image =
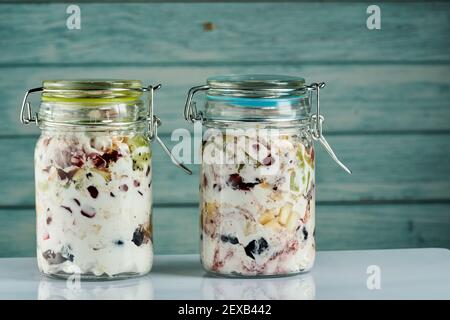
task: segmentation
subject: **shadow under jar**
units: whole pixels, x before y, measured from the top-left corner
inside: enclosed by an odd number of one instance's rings
[[[157,122],[153,114],[153,91],[160,86],[143,88],[141,81],[129,80],[107,80],[103,81],[81,80],[73,81],[54,80],[43,82],[43,87],[29,90],[22,104],[21,120],[25,125],[33,121],[43,130],[35,148],[35,174],[37,229],[37,258],[39,270],[45,275],[64,278],[74,274],[80,275],[82,279],[114,279],[142,275],[150,272],[153,257],[152,240],[152,189],[151,142]],[[28,93],[42,92],[39,112],[33,117],[30,105],[27,101]],[[144,91],[149,93],[149,109],[141,99]]]
[[[349,171],[336,157],[323,136],[321,126],[323,119],[319,112],[319,91],[323,83],[306,85],[303,78],[286,76],[264,75],[232,75],[207,78],[207,85],[192,88],[189,93],[185,109],[185,120],[202,123],[206,130],[203,135],[202,150],[202,163],[200,173],[201,248],[201,259],[204,269],[211,273],[228,276],[278,276],[295,274],[308,271],[313,266],[315,255],[315,161],[313,140],[320,141],[331,155],[345,170]],[[197,91],[206,91],[206,102],[202,110],[197,110],[193,97]],[[315,113],[311,112],[312,100],[316,100],[317,108]]]

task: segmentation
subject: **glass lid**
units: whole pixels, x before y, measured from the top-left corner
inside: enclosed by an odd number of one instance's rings
[[[266,89],[269,90],[297,90],[302,88],[305,83],[305,79],[300,77],[280,75],[252,74],[246,75],[224,75],[211,77],[207,79],[207,83],[211,89],[227,89],[250,90]]]
[[[297,98],[302,96],[306,93],[305,86],[305,82],[304,78],[292,76],[278,75],[254,74],[249,74],[247,75],[224,75],[207,78],[207,82],[208,90],[207,95],[209,99],[214,99],[214,97],[230,97],[270,99],[285,98]]]
[[[42,100],[45,101],[73,99],[87,99],[91,98],[96,99],[116,99],[133,100],[139,98],[142,94],[142,82],[138,80],[45,80],[43,83],[43,87]]]

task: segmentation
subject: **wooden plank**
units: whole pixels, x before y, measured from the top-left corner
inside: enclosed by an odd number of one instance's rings
[[[339,250],[403,248],[416,247],[439,247],[450,248],[450,204],[419,204],[417,205],[365,205],[345,206],[321,205],[317,206],[317,219],[316,236],[318,250]],[[198,209],[194,207],[184,208],[156,208],[154,216],[155,234],[155,253],[162,254],[197,253],[199,248]],[[23,210],[0,209],[0,224],[5,227],[0,228],[0,257],[35,256],[35,223],[34,210],[30,209]]]
[[[450,134],[432,134],[430,135],[392,135],[334,136],[329,138],[330,143],[341,157],[354,171],[353,175],[348,175],[335,164],[324,151],[322,147],[317,146],[317,199],[322,202],[351,201],[450,201],[450,182],[448,178],[450,174],[450,149],[448,145]],[[21,138],[13,139],[5,138],[0,140],[0,152],[3,156],[0,165],[0,205],[9,206],[25,205],[32,206],[34,202],[33,162],[34,138]],[[198,197],[198,166],[193,166],[194,174],[190,177],[171,163],[159,146],[154,146],[154,199],[156,204],[196,204]]]
[[[65,25],[67,4],[31,5],[2,5],[0,15],[1,63],[63,63],[158,63],[175,62],[180,63],[277,61],[294,62],[309,62],[326,61],[330,63],[368,61],[448,61],[448,54],[450,22],[447,13],[450,7],[449,3],[380,3],[382,14],[382,30],[369,32],[366,25],[368,3],[187,3],[165,4],[81,4],[81,30],[68,30]],[[212,22],[214,29],[206,32],[203,23]]]
[[[2,117],[0,117],[0,135],[35,134],[39,131],[33,126],[27,127],[20,125],[18,120],[19,106],[24,93],[27,89],[40,86],[43,79],[62,78],[130,78],[142,79],[146,83],[162,83],[163,87],[156,95],[156,111],[163,121],[160,133],[169,133],[175,128],[183,127],[190,128],[181,115],[187,91],[192,86],[202,84],[208,76],[220,74],[237,73],[266,73],[302,75],[310,82],[323,80],[328,83],[322,94],[322,110],[327,118],[325,130],[333,133],[337,132],[422,131],[450,130],[450,65],[422,66],[383,65],[377,66],[282,66],[278,65],[268,66],[258,66],[250,65],[238,67],[151,67],[143,68],[133,67],[93,68],[73,67],[68,68],[46,67],[42,68],[34,67],[6,68],[0,69],[0,92]],[[37,96],[33,100],[36,106],[39,100]]]

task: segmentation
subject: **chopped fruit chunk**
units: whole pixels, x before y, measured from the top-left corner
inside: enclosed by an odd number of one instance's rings
[[[259,222],[263,225],[267,224],[269,222],[275,218],[274,214],[273,214],[272,210],[266,210],[266,212],[260,217]]]
[[[87,189],[92,198],[97,198],[99,193],[97,188],[94,186],[89,186]]]
[[[286,225],[290,215],[291,215],[292,210],[293,206],[291,203],[288,203],[284,205],[280,210],[278,218],[279,223],[283,225]]]

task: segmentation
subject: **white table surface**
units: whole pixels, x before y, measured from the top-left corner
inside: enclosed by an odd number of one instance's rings
[[[36,266],[35,258],[0,258],[0,299],[450,299],[450,249],[396,249],[394,250],[337,251],[318,252],[315,266],[311,272],[303,275],[290,277],[258,279],[227,279],[207,276],[201,268],[198,255],[164,255],[156,256],[153,270],[149,275],[135,279],[100,282],[90,282],[82,281],[79,285],[62,280],[53,280],[40,275]],[[379,269],[380,289],[368,289],[367,279],[375,277],[367,273],[368,267],[374,265]]]

